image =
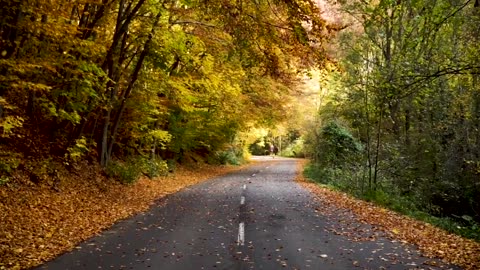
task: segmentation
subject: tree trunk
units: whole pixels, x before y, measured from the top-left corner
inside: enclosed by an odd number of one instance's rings
[[[159,22],[161,16],[161,12],[159,12],[156,17],[154,22],[150,33],[144,45],[144,47],[140,55],[128,86],[123,95],[120,107],[115,118],[112,133],[111,139],[109,143],[108,152],[108,157],[111,155],[116,136],[121,119],[126,106],[126,101],[129,97],[137,80],[145,59],[145,58],[149,51],[152,39],[155,34],[155,30]]]
[[[378,122],[377,133],[376,144],[374,169],[373,184],[373,191],[377,190],[378,178],[378,173],[379,169],[378,166],[380,149],[381,141],[381,128],[383,117],[383,107],[382,105],[379,107],[380,111],[380,116]]]
[[[411,120],[410,111],[411,110],[407,109],[405,111],[405,143],[408,148],[411,144],[410,139],[410,122]]]
[[[107,155],[108,131],[110,122],[111,110],[112,109],[107,109],[105,116],[105,121],[102,134],[101,141],[100,161],[100,163],[102,167],[106,167],[107,166],[110,159],[111,158]]]

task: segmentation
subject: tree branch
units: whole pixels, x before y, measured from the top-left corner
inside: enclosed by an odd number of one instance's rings
[[[218,28],[218,26],[211,24],[206,23],[198,21],[184,20],[180,21],[176,21],[171,23],[172,25],[177,24],[194,24],[209,27],[214,28]]]

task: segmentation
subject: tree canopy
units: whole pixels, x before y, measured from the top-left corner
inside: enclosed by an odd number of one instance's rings
[[[240,140],[239,133],[257,125],[271,125],[283,117],[285,105],[292,90],[298,82],[297,74],[308,67],[324,65],[327,57],[323,46],[335,27],[324,21],[316,4],[311,0],[261,1],[230,1],[112,0],[84,1],[2,0],[0,15],[0,124],[2,141],[0,145],[3,156],[55,156],[67,163],[88,157],[96,159],[105,167],[113,157],[123,158],[129,155],[153,156],[177,160],[189,155],[205,158]],[[8,168],[18,166],[17,158],[2,161]]]

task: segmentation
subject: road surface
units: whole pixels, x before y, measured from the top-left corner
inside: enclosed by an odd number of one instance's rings
[[[163,270],[218,269],[415,269],[461,269],[422,257],[414,247],[389,240],[369,225],[359,223],[342,215],[336,216],[325,216],[315,209],[323,207],[315,202],[311,193],[295,182],[296,159],[257,157],[258,163],[246,169],[193,186],[159,200],[149,211],[119,222],[107,231],[81,244],[71,252],[65,254],[37,269],[63,270],[70,269],[159,269]]]

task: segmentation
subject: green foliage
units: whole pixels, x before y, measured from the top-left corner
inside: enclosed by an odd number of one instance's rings
[[[29,159],[25,161],[25,169],[29,176],[31,181],[36,184],[48,185],[52,186],[59,180],[57,173],[60,168],[62,168],[62,163],[52,157],[42,158]]]
[[[8,176],[4,175],[0,176],[0,186],[4,185],[10,181],[10,178]]]
[[[465,215],[457,218],[449,217],[438,217],[418,209],[422,206],[420,206],[417,199],[406,196],[402,196],[387,188],[378,190],[368,190],[363,193],[359,192],[360,186],[355,187],[356,182],[352,180],[351,172],[341,169],[324,168],[314,164],[309,164],[305,169],[303,173],[309,179],[333,189],[349,193],[357,197],[366,201],[372,202],[397,212],[434,225],[456,234],[476,240],[480,240],[480,227],[479,223],[475,222],[472,217]]]
[[[121,182],[125,184],[131,184],[135,182],[139,179],[142,174],[145,175],[151,179],[161,176],[168,176],[169,168],[166,161],[162,160],[157,157],[153,158],[154,159],[140,156],[131,156],[124,161],[116,160],[111,161],[106,168],[106,172],[108,176],[117,179]]]
[[[86,153],[87,155],[90,150],[89,147],[89,143],[88,145],[87,140],[83,135],[81,138],[76,140],[74,145],[70,147],[67,148],[67,152],[65,155],[67,162],[76,162],[80,160],[85,157]],[[91,147],[95,147],[96,146],[94,142],[91,143]]]
[[[318,163],[326,166],[341,167],[346,164],[350,164],[356,161],[361,153],[363,148],[360,142],[352,136],[349,130],[337,122],[334,121],[329,122],[321,128],[320,137],[316,147],[316,156]]]
[[[289,144],[286,148],[282,150],[281,154],[282,156],[291,157],[305,157],[304,148],[304,140],[303,138],[299,138],[295,140],[294,139],[293,143]]]
[[[233,152],[229,151],[221,151],[216,154],[216,159],[220,164],[227,165],[225,164],[239,165],[239,163],[237,159],[237,157]]]
[[[267,125],[271,127],[285,118],[288,98],[298,84],[300,70],[325,63],[324,40],[332,30],[325,31],[327,25],[313,1],[259,2],[225,2],[214,0],[207,6],[200,2],[184,1],[172,5],[153,1],[113,1],[107,5],[83,2],[73,5],[63,0],[42,3],[33,7],[31,3],[6,0],[4,4],[12,8],[0,10],[2,33],[11,33],[0,37],[0,136],[19,153],[64,159],[65,164],[83,159],[98,159],[104,167],[112,157],[124,160],[133,155],[143,156],[149,153],[167,160],[180,160],[186,156],[202,159],[219,159],[221,163],[241,163],[243,156],[235,151],[224,151],[226,145],[231,145],[254,126]],[[113,176],[123,178],[125,183],[134,181],[136,172],[132,161],[114,161],[106,169]],[[163,161],[146,162],[148,175],[163,174]],[[240,14],[231,10],[244,10]],[[295,31],[284,31],[290,27]]]
[[[345,2],[341,5],[346,14],[357,14],[362,30],[344,31],[339,35],[337,55],[339,65],[321,86],[329,90],[319,110],[317,123],[327,123],[333,119],[342,119],[342,124],[350,128],[362,149],[356,148],[347,134],[332,125],[326,131],[322,125],[316,123],[308,135],[306,142],[318,168],[316,173],[343,190],[351,189],[351,193],[389,207],[403,213],[422,211],[439,218],[436,222],[446,227],[454,217],[470,216],[476,223],[480,222],[479,177],[480,137],[476,135],[480,126],[480,115],[479,74],[470,70],[478,70],[478,42],[480,17],[472,4],[463,5],[449,1],[414,1]],[[456,230],[453,224],[449,230]]]
[[[173,172],[171,173],[175,172],[176,168],[176,161],[172,159],[169,159],[166,161],[168,172]]]
[[[242,149],[232,148],[227,150],[217,151],[213,159],[210,159],[209,162],[214,164],[218,164],[227,165],[227,164],[234,165],[240,165],[245,162],[244,157],[244,153]]]
[[[455,233],[471,239],[480,240],[480,225],[474,221],[472,217],[465,215],[464,216],[455,218],[451,217],[437,217],[422,211],[418,209],[418,205],[416,204],[414,199],[394,194],[381,190],[374,191],[370,190],[360,197],[366,201],[370,201],[393,210],[399,213],[407,215],[417,219],[434,225],[444,229],[452,233]]]
[[[140,176],[142,172],[142,169],[139,165],[137,160],[131,158],[124,162],[116,160],[110,161],[105,169],[108,176],[117,179],[124,184],[132,184],[137,181]]]
[[[371,201],[405,215],[407,215],[417,219],[434,225],[444,229],[452,233],[455,233],[471,239],[480,240],[480,225],[474,221],[472,217],[465,215],[461,217],[453,218],[455,217],[437,217],[422,211],[418,209],[418,206],[413,198],[411,198],[390,193],[390,194],[385,191],[381,190],[374,191],[370,190],[360,198]]]
[[[251,154],[256,155],[268,155],[269,153],[269,147],[268,143],[264,142],[266,141],[266,137],[263,137],[258,139],[248,147]]]
[[[155,142],[158,146],[159,145],[161,149],[165,149],[167,144],[171,141],[172,137],[172,136],[168,131],[162,130],[150,130],[145,137],[146,139],[146,143],[151,143]]]
[[[358,152],[362,150],[362,146],[361,145],[345,127],[336,122],[333,121],[326,124],[322,129],[322,135],[327,144],[337,153],[341,155],[347,156],[350,152]]]
[[[316,182],[334,187],[336,189],[347,192],[357,195],[360,195],[363,189],[362,185],[362,181],[364,176],[361,170],[356,167],[342,167],[344,168],[330,166],[326,166],[314,163],[308,165],[305,169],[304,173],[308,178],[313,180]]]
[[[168,175],[169,169],[167,162],[156,157],[154,158],[140,158],[139,161],[141,168],[142,172],[151,179],[153,179],[160,176],[164,176]]]
[[[0,127],[2,131],[1,137],[5,137],[3,138],[9,137],[13,135],[13,129],[22,127],[23,125],[24,120],[22,117],[16,116],[10,116],[10,115],[0,119]]]
[[[0,186],[6,183],[10,180],[11,176],[15,169],[17,169],[21,162],[21,155],[17,153],[12,153],[11,151],[3,150],[4,149],[0,150]]]
[[[305,173],[308,178],[312,179],[317,182],[323,184],[336,186],[338,174],[344,173],[342,169],[329,168],[325,168],[321,166],[312,164],[312,165],[307,166],[305,169]]]
[[[309,179],[310,179],[318,183],[324,184],[328,184],[328,183],[327,179],[323,177],[323,175],[322,168],[312,163],[310,163],[306,166],[305,166],[303,174]]]

